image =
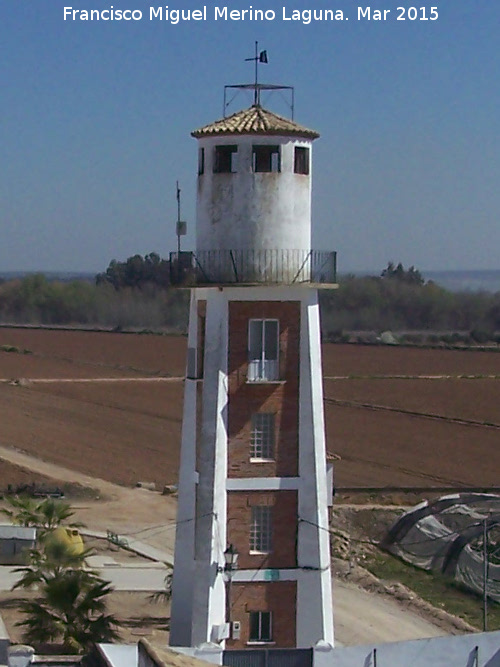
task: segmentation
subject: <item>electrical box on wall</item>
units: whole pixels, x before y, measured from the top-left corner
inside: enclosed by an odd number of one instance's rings
[[[215,643],[219,643],[221,641],[230,637],[230,623],[222,623],[224,624],[213,625],[211,635],[211,641]]]
[[[233,621],[232,624],[232,631],[231,633],[232,639],[240,639],[241,629],[241,622],[239,621]]]

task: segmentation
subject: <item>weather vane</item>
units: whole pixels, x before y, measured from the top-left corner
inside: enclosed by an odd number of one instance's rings
[[[258,63],[268,64],[267,52],[268,51],[264,50],[259,53],[258,48],[258,43],[259,42],[255,41],[255,56],[250,58],[246,58],[245,61],[255,61],[255,77],[254,100],[254,105],[260,105],[260,90],[258,84]]]
[[[226,117],[226,112],[228,107],[233,101],[240,91],[253,91],[254,98],[253,102],[254,106],[260,106],[261,100],[261,91],[278,92],[286,91],[291,97],[291,103],[288,103],[291,111],[292,121],[294,116],[294,90],[293,86],[288,86],[272,84],[267,84],[259,83],[258,75],[259,73],[258,68],[259,64],[268,64],[268,58],[266,49],[259,52],[258,43],[256,40],[255,45],[255,53],[254,57],[246,58],[245,61],[255,63],[255,77],[253,83],[224,85],[223,116]],[[232,90],[236,91],[228,101],[227,98],[227,90]]]

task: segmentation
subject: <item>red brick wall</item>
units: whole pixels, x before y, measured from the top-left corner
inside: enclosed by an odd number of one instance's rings
[[[229,440],[228,477],[255,477],[296,476],[298,472],[298,385],[299,363],[300,302],[229,302],[229,358],[228,362],[229,378],[228,431]],[[247,383],[248,361],[248,323],[251,318],[265,318],[278,319],[280,336],[279,347],[281,383]],[[273,462],[250,462],[251,415],[258,412],[275,413],[275,454]]]
[[[249,611],[270,611],[272,615],[272,637],[274,645],[278,647],[296,647],[296,599],[297,593],[296,582],[291,581],[275,582],[239,583],[231,584],[230,608],[232,621],[240,621],[241,625],[240,640],[226,640],[226,648],[245,648],[249,639]]]
[[[238,565],[239,569],[255,569],[263,567],[272,568],[292,568],[297,566],[296,545],[298,520],[298,500],[296,491],[283,490],[281,491],[250,491],[238,492],[232,491],[227,493],[227,542],[235,546],[239,554]],[[249,541],[250,535],[251,509],[252,505],[269,505],[273,506],[272,515],[272,552],[268,554],[251,554]]]

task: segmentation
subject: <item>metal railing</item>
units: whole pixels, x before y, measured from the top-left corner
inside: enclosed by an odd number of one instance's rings
[[[264,283],[273,284],[290,284],[311,283],[334,284],[337,278],[336,252],[330,251],[278,249],[254,250],[255,249],[235,250],[204,250],[193,252],[170,253],[171,282],[176,285],[223,284],[237,283],[242,284]]]

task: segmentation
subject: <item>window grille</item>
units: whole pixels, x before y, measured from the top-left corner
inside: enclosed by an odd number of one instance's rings
[[[274,455],[274,439],[275,417],[274,413],[257,413],[252,416],[252,422],[250,456],[253,459],[272,459]]]
[[[250,552],[267,553],[271,552],[272,534],[272,516],[271,518],[272,506],[259,506],[251,507],[250,547]]]

